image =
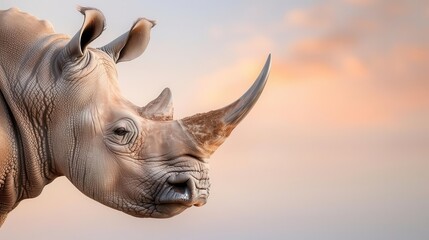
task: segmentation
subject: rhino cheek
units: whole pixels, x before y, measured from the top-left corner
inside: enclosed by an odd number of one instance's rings
[[[103,198],[102,194],[103,195],[107,192],[112,192],[112,190],[116,184],[117,172],[107,161],[103,161],[105,157],[99,151],[95,151],[91,148],[92,151],[79,154],[78,159],[75,160],[72,169],[70,173],[70,180],[84,193],[89,196],[98,200]]]
[[[103,204],[118,210],[134,215],[138,215],[138,211],[146,211],[142,208],[149,208],[148,204],[154,201],[151,195],[151,187],[156,185],[149,179],[143,177],[152,175],[147,171],[145,166],[128,157],[115,154],[108,150],[101,152],[97,151],[93,157],[88,157],[86,165],[86,180],[83,185],[82,191],[87,195]]]

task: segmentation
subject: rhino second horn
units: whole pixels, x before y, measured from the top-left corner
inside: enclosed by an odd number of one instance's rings
[[[212,153],[222,144],[232,131],[247,114],[252,108],[260,96],[268,78],[271,64],[271,53],[267,59],[265,64],[260,74],[253,84],[242,97],[231,104],[223,108],[205,113],[199,114],[179,120],[180,123],[193,138],[198,146],[202,148],[208,154]]]
[[[164,121],[168,121],[173,120],[173,109],[172,96],[171,92],[169,88],[165,88],[158,97],[150,102],[145,106],[141,108],[141,110],[140,115],[145,118],[153,120]]]

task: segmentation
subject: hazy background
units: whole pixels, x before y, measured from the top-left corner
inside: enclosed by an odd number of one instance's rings
[[[201,1],[55,1],[16,1],[0,0],[0,9],[15,6],[53,24],[57,32],[75,35],[84,19],[75,9],[76,4],[95,7],[103,11],[107,20],[107,29],[92,46],[102,46],[126,31],[139,16],[158,20],[149,45],[144,55],[135,61],[118,64],[120,83],[124,95],[136,104],[144,105],[159,94],[164,87],[170,87],[173,93],[176,118],[224,106],[239,97],[253,83],[269,52],[273,54],[271,75],[264,92],[253,110],[219,150],[212,156],[211,169],[212,190],[208,203],[203,208],[193,208],[174,218],[161,220],[135,218],[103,206],[81,194],[64,178],[59,178],[45,188],[38,198],[23,201],[10,215],[0,231],[0,239],[268,239],[429,239],[429,2],[419,0],[385,0]]]

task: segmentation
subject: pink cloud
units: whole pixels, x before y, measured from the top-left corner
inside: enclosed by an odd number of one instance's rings
[[[332,21],[331,16],[332,18],[331,8],[326,6],[318,6],[313,8],[305,9],[302,8],[298,9],[298,8],[287,12],[284,17],[284,21],[286,25],[292,27],[325,27]]]
[[[270,94],[265,101],[265,106],[258,110],[260,114],[273,114],[274,109],[291,109],[299,114],[292,115],[278,113],[279,123],[292,120],[297,126],[318,128],[321,124],[335,128],[361,128],[387,126],[397,126],[410,116],[429,115],[429,100],[427,96],[429,69],[427,65],[429,61],[429,49],[426,41],[429,37],[423,22],[415,22],[420,18],[425,18],[423,11],[424,5],[408,2],[388,1],[349,0],[345,1],[335,1],[324,6],[316,6],[306,9],[297,9],[287,13],[284,17],[288,27],[281,26],[277,31],[291,31],[290,27],[314,33],[303,35],[287,45],[275,38],[268,39],[260,35],[248,41],[239,43],[235,48],[238,56],[236,64],[220,70],[205,78],[209,81],[215,83],[216,79],[233,79],[239,82],[229,84],[230,91],[239,94],[246,89],[249,79],[256,77],[259,66],[245,54],[254,49],[273,48],[273,66],[266,94]],[[212,101],[218,101],[213,93]],[[295,99],[288,98],[286,94],[292,95]],[[292,87],[296,92],[292,92],[287,89]],[[276,56],[276,52],[284,53]],[[351,7],[358,4],[359,8]],[[314,123],[316,117],[319,121]]]
[[[355,6],[370,6],[376,3],[378,1],[376,0],[344,0],[344,2]]]

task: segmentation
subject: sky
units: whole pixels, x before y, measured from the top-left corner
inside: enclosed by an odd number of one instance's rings
[[[91,46],[103,46],[128,30],[137,18],[146,17],[157,21],[147,51],[138,59],[117,65],[122,94],[136,104],[142,106],[154,98],[166,87],[170,87],[173,93],[176,119],[225,106],[240,96],[256,78],[268,54],[272,53],[272,69],[266,88],[252,111],[210,159],[211,194],[207,204],[200,208],[192,208],[171,219],[138,219],[106,207],[84,196],[64,178],[59,178],[45,188],[39,197],[24,201],[11,213],[0,231],[0,239],[7,239],[207,239],[429,239],[429,5],[421,0],[396,0],[214,1],[125,1],[18,1],[0,0],[0,10],[14,6],[52,23],[56,31],[73,36],[81,26],[83,18],[75,9],[77,4],[99,8],[106,15],[107,29]]]

